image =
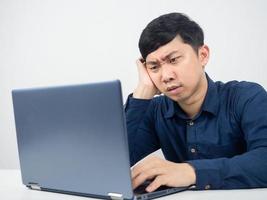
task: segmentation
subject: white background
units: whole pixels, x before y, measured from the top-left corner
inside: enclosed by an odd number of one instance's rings
[[[138,40],[141,32],[148,22],[162,14],[173,12],[182,12],[187,14],[203,28],[205,35],[205,42],[211,49],[211,58],[206,70],[213,80],[229,81],[234,79],[239,80],[247,80],[257,82],[267,88],[266,70],[267,66],[267,1],[263,0],[182,0],[136,0],[132,1],[120,0],[0,0],[0,168],[19,168],[15,129],[11,95],[11,90],[15,88],[71,84],[116,79],[120,79],[122,83],[124,98],[133,90],[137,81],[137,75],[135,60],[139,57]]]

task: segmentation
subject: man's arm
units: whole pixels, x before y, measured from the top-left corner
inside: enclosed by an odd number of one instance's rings
[[[135,99],[129,95],[125,108],[128,139],[130,156],[131,166],[149,154],[159,149],[160,147],[157,135],[156,136],[153,120],[154,119],[153,114],[154,108],[152,100]]]
[[[237,90],[238,94],[235,103],[236,108],[235,115],[243,132],[247,147],[247,151],[246,153],[229,158],[208,159],[202,160],[192,160],[188,162],[195,168],[196,174],[196,185],[198,189],[210,189],[208,188],[217,189],[221,188],[223,189],[246,188],[267,187],[267,95],[265,90],[261,87],[255,84],[251,84],[250,88],[246,87],[242,87]]]
[[[157,89],[151,80],[147,72],[146,68],[142,59],[137,59],[136,64],[138,69],[138,73],[139,79],[137,86],[133,94],[128,97],[125,107],[128,136],[131,165],[133,165],[147,155],[155,151],[160,148],[159,145],[158,139],[155,133],[154,124],[154,106],[152,98],[153,98],[157,91]]]

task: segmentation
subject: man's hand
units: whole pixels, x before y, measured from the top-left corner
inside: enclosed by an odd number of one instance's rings
[[[144,181],[154,179],[146,189],[147,192],[153,192],[158,188],[163,185],[171,187],[180,187],[193,185],[196,181],[196,177],[195,172],[192,166],[187,163],[176,163],[172,162],[153,156],[149,156],[143,160],[132,168],[132,183],[134,189],[143,183]]]
[[[133,94],[134,99],[135,98],[144,99],[149,99],[153,98],[154,95],[157,94],[158,90],[152,81],[148,73],[144,63],[143,64],[139,58],[136,62],[138,69],[139,80],[138,85]]]

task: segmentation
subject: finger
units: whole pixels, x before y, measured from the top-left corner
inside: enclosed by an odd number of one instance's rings
[[[141,62],[142,63],[144,64],[145,63],[145,59],[141,57],[139,59]]]
[[[161,174],[162,174],[160,168],[154,168],[156,169],[151,169],[142,173],[138,176],[136,178],[132,179],[132,184],[134,189],[143,183],[147,180],[150,180]]]
[[[147,164],[146,160],[148,159],[146,158],[144,159],[136,164],[136,165],[132,167],[131,174],[132,178],[136,178],[142,171],[145,171],[149,169],[150,168],[149,163]]]
[[[139,163],[132,168],[131,172],[132,178],[136,178],[139,174],[145,171],[149,171],[152,168],[156,168],[156,166],[157,166],[159,162],[158,163],[158,158],[151,156],[144,158],[140,163]]]
[[[144,63],[145,65],[145,60],[141,58],[140,58],[136,60],[136,63],[139,67],[139,65],[144,66],[145,66]]]
[[[157,176],[151,184],[150,182],[150,184],[146,189],[147,192],[152,192],[158,189],[161,185],[165,185],[164,178],[164,176],[162,175],[158,176]]]
[[[137,61],[136,59],[136,63],[138,70],[138,71],[142,71],[145,72],[146,71],[145,62],[142,62],[139,58]]]
[[[156,94],[159,95],[161,94],[161,91],[159,90],[158,89]]]
[[[131,175],[132,173],[132,179],[136,178],[138,176],[145,171],[149,171],[150,170],[152,166],[149,165],[151,164],[147,164],[141,163],[139,165],[135,166],[132,170]]]
[[[145,175],[142,175],[138,176],[134,179],[132,181],[132,185],[133,189],[137,188],[139,186],[145,182],[145,181],[150,180],[155,178],[155,176],[151,175],[153,176]]]

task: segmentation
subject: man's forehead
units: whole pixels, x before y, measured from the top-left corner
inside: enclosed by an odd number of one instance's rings
[[[181,39],[180,36],[176,36],[173,40],[166,44],[160,47],[156,50],[153,52],[149,53],[146,59],[147,62],[151,61],[162,60],[167,59],[165,58],[171,55],[171,54],[176,53],[182,52],[183,49],[185,44]]]

